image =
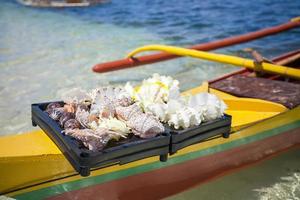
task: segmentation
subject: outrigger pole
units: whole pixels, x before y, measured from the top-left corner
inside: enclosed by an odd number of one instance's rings
[[[245,34],[224,39],[206,43],[196,45],[188,48],[191,49],[198,50],[207,51],[242,43],[250,41],[267,36],[275,34],[295,28],[300,26],[300,17],[297,17],[290,20],[289,22],[276,26]],[[98,64],[93,67],[93,71],[100,73],[117,70],[134,67],[141,65],[153,63],[167,60],[179,57],[179,55],[175,55],[167,53],[155,53],[155,54],[137,57],[134,59],[123,59],[115,61]]]
[[[134,50],[128,54],[127,58],[135,60],[133,56],[141,52],[148,51],[162,51],[179,56],[188,56],[221,63],[229,64],[237,66],[245,67],[251,69],[255,71],[265,72],[282,76],[289,77],[300,80],[300,70],[298,69],[282,66],[274,64],[266,63],[267,62],[258,63],[253,60],[239,57],[235,56],[226,55],[222,54],[210,53],[202,51],[184,48],[172,46],[162,45],[147,45]]]

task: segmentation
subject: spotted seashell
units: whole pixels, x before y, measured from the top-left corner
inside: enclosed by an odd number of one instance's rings
[[[82,104],[77,104],[76,110],[77,109],[81,109],[82,110],[89,111],[89,107],[85,104],[84,104],[80,103]]]
[[[75,119],[70,119],[64,123],[64,129],[73,129],[80,128],[80,123]]]
[[[97,130],[85,129],[68,129],[64,130],[65,135],[68,135],[77,139],[78,140],[82,141],[85,147],[92,151],[98,151],[103,149],[110,140],[116,137],[120,134],[119,133],[102,128],[98,128]]]
[[[66,129],[64,132],[65,134],[75,138],[83,143],[85,147],[92,151],[95,151],[102,150],[105,146],[109,140],[109,138],[107,135],[105,136],[106,137],[97,135],[94,130],[88,129]]]
[[[73,104],[65,104],[64,106],[65,112],[68,112],[75,113],[76,109],[76,104],[72,103]]]
[[[155,116],[149,113],[143,113],[141,114],[132,116],[127,123],[127,126],[131,128],[133,133],[136,135],[137,135],[142,138],[150,138],[154,137],[159,134],[165,131],[164,127]]]
[[[137,114],[141,114],[143,113],[141,108],[136,104],[133,104],[127,107],[121,107],[121,106],[116,108],[116,114],[118,119],[121,119],[127,121],[133,116]]]
[[[66,112],[64,113],[63,113],[59,119],[59,123],[63,128],[65,123],[65,122],[69,120],[70,119],[74,119],[75,118],[75,114],[70,112]]]
[[[62,105],[61,104],[57,102],[53,102],[53,103],[48,104],[46,109],[52,109],[62,107]]]
[[[58,108],[54,108],[48,111],[49,115],[49,117],[56,121],[60,119],[60,118],[63,114],[64,113],[64,109],[61,107],[56,107]]]
[[[142,138],[149,138],[154,137],[158,134],[164,132],[164,127],[154,115],[149,113],[143,113],[141,109],[137,104],[134,104],[127,107],[117,107],[116,109],[117,117],[122,120],[124,120],[127,126],[131,129],[134,134],[139,136]]]
[[[53,109],[62,107],[62,105],[61,104],[57,102],[53,102],[53,103],[48,104],[45,111],[49,114],[50,114],[50,113]]]

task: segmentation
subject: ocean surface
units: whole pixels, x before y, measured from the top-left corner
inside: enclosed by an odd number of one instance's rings
[[[123,84],[128,81],[135,82],[150,76],[155,72],[173,76],[181,82],[181,88],[186,89],[199,85],[204,81],[238,68],[189,58],[184,58],[131,69],[102,74],[92,73],[91,68],[94,64],[122,58],[133,49],[142,45],[151,44],[168,44],[186,46],[215,40],[252,31],[282,23],[300,14],[300,0],[284,0],[280,1],[264,0],[259,1],[217,0],[204,1],[198,0],[142,0],[113,0],[105,4],[84,8],[47,9],[25,7],[12,0],[0,1],[0,135],[21,133],[34,129],[31,125],[30,110],[31,103],[50,101],[59,99],[63,92],[75,87],[88,89],[110,84]],[[300,29],[295,29],[290,31],[248,43],[218,50],[219,52],[247,57],[248,55],[241,50],[247,47],[254,48],[267,57],[275,56],[285,52],[297,49],[300,45]]]
[[[94,64],[122,58],[133,49],[140,46],[150,44],[167,44],[185,46],[211,41],[253,31],[285,22],[291,18],[300,15],[300,0],[259,0],[255,1],[225,0],[212,0],[208,1],[196,0],[113,0],[105,4],[87,8],[45,9],[25,7],[12,0],[0,1],[0,135],[19,134],[35,129],[31,126],[30,104],[38,102],[45,102],[60,99],[61,94],[68,90],[76,87],[88,89],[110,84],[116,85],[126,83],[127,81],[136,82],[148,77],[155,73],[170,75],[179,80],[183,90],[199,85],[204,81],[239,68],[188,58],[184,58],[131,69],[101,74],[92,73],[91,68]],[[206,186],[206,191],[214,191],[215,186],[225,187],[231,183],[235,186],[241,185],[242,191],[248,192],[250,199],[276,199],[273,194],[280,195],[287,191],[287,195],[279,199],[300,199],[299,188],[294,189],[296,196],[288,196],[289,192],[286,188],[299,187],[299,161],[299,152],[293,151],[291,156],[277,159],[277,163],[287,162],[289,167],[293,169],[290,173],[274,173],[281,169],[281,165],[274,164],[270,167],[256,169],[241,177],[230,177]],[[280,34],[255,41],[218,50],[216,52],[248,57],[249,55],[243,52],[243,48],[254,48],[269,58],[286,52],[295,50],[300,47],[300,29],[295,29]],[[259,169],[262,169],[262,176],[271,172],[272,176],[263,176],[256,185],[250,179],[253,174],[258,176]],[[224,195],[219,195],[217,199],[226,199],[226,190],[222,190]],[[179,196],[178,199],[191,199],[196,196]],[[202,198],[207,199],[206,193],[203,189]],[[229,199],[240,199],[238,195]]]

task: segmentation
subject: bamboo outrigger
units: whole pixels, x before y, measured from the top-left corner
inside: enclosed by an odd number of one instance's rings
[[[227,113],[233,116],[232,127],[232,133],[229,139],[216,138],[186,147],[170,157],[168,162],[163,163],[152,157],[123,165],[117,165],[99,169],[94,169],[89,177],[84,178],[78,175],[53,142],[40,130],[21,135],[5,136],[0,138],[0,193],[19,199],[97,199],[101,197],[107,199],[157,199],[169,196],[228,172],[268,157],[293,147],[299,147],[300,141],[300,108],[297,103],[298,98],[290,104],[293,99],[289,98],[287,102],[277,102],[264,96],[264,100],[250,97],[251,90],[238,96],[231,94],[235,92],[234,87],[238,87],[234,81],[241,77],[252,80],[252,78],[268,87],[268,83],[290,84],[297,89],[300,84],[293,78],[288,79],[290,83],[283,82],[282,73],[275,75],[266,72],[261,78],[255,78],[255,72],[250,69],[243,69],[208,82],[186,92],[194,94],[203,91],[208,91],[217,95],[224,100],[229,107]],[[300,67],[299,50],[273,59],[274,64],[282,63],[290,68],[284,68],[284,75],[288,75],[287,70],[295,70],[296,74],[300,72],[295,68]],[[224,84],[232,84],[232,88],[224,88]],[[156,45],[155,50],[163,50],[164,48]],[[136,62],[131,59],[125,59],[130,62]],[[263,62],[262,67],[267,65]],[[166,56],[171,54],[162,54]],[[260,87],[255,89],[259,91]]]

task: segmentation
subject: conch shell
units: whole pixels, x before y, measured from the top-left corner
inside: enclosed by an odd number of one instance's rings
[[[198,125],[202,122],[213,120],[222,117],[227,107],[225,103],[215,95],[208,93],[200,93],[194,96],[181,97],[177,99],[171,99],[166,103],[156,103],[148,105],[147,110],[152,113],[160,119],[160,121],[167,123],[172,126],[176,129],[183,128],[187,128]]]
[[[192,96],[188,99],[188,106],[194,108],[200,112],[202,112],[203,117],[203,121],[210,121],[219,118],[223,116],[226,109],[227,109],[227,105],[224,103],[225,102],[216,96],[216,95],[208,93],[199,93],[199,94]]]
[[[94,89],[90,94],[93,104],[92,103],[90,112],[93,114],[100,115],[100,117],[108,118],[110,117],[114,117],[115,113],[115,107],[120,106],[128,106],[133,103],[129,93],[126,92],[123,88],[117,87],[103,87],[95,89]]]
[[[201,121],[201,113],[199,113],[194,109],[190,107],[183,107],[175,112],[175,113],[169,115],[169,118],[168,123],[170,126],[174,126],[175,129],[184,128],[184,129],[187,128],[194,126],[200,125]]]
[[[77,88],[73,88],[75,89],[69,90],[69,91],[62,94],[62,100],[67,104],[90,104],[92,100],[89,94],[83,90]]]
[[[85,147],[92,151],[97,151],[102,150],[111,139],[122,137],[119,133],[105,129],[106,128],[98,128],[97,130],[85,129],[68,129],[64,130],[65,135],[68,135],[73,137],[77,139],[78,140],[82,141]]]
[[[164,132],[164,127],[154,115],[149,113],[143,113],[141,109],[137,104],[133,104],[133,105],[126,107],[117,107],[116,109],[117,117],[122,120],[124,120],[126,124],[132,131],[135,135],[137,135],[142,138],[149,138],[154,137],[160,133]]]
[[[159,104],[167,102],[171,97],[175,98],[179,97],[179,86],[178,88],[179,82],[175,80],[169,76],[161,76],[158,74],[154,74],[151,78],[144,80],[142,84],[134,88],[129,84],[131,83],[127,83],[124,88],[141,107],[146,111],[148,111],[148,107],[151,105],[159,103]]]

